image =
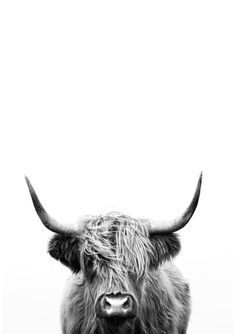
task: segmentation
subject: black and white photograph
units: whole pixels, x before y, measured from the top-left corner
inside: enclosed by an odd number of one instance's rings
[[[2,222],[1,255],[2,259],[1,290],[1,333],[6,334],[200,334],[232,334],[236,332],[235,283],[235,205],[236,81],[236,4],[231,1],[54,1],[7,0],[0,3],[1,115],[1,135],[2,159],[1,164]]]

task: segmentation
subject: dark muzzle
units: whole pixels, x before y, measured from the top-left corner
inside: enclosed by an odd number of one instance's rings
[[[98,300],[96,306],[96,311],[99,316],[110,322],[114,321],[114,323],[115,323],[126,320],[126,319],[131,318],[135,316],[137,312],[137,307],[136,303],[134,299],[131,295],[127,294],[122,294],[118,293],[120,294],[112,294],[102,295]]]

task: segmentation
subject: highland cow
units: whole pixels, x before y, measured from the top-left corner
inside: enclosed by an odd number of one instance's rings
[[[29,181],[26,177],[27,183],[36,212],[43,223],[48,229],[55,233],[49,244],[49,254],[54,258],[70,268],[73,273],[68,283],[61,310],[62,334],[182,334],[186,333],[190,312],[190,301],[189,286],[171,260],[180,252],[180,243],[176,232],[185,226],[193,214],[197,206],[200,194],[202,175],[200,175],[196,191],[189,206],[182,216],[170,221],[157,221],[145,219],[135,219],[128,216],[113,212],[104,216],[83,216],[79,222],[77,228],[62,225],[46,213]]]

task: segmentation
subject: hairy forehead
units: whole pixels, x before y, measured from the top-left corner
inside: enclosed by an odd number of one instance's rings
[[[110,222],[112,223],[114,221],[126,222],[130,221],[136,221],[138,220],[126,215],[119,212],[114,211],[104,215],[99,215],[96,217],[92,216],[90,219],[88,215],[87,226],[92,225],[102,224],[104,222]]]
[[[103,232],[107,230],[108,231],[113,232],[111,231],[118,232],[122,229],[122,230],[126,229],[131,228],[142,233],[147,234],[147,232],[145,226],[138,220],[131,217],[127,215],[121,214],[117,212],[112,212],[106,215],[101,215],[96,218],[91,219],[87,221],[86,228],[88,230],[90,230],[94,232]]]
[[[105,265],[117,266],[118,264],[127,267],[133,271],[142,273],[147,269],[149,255],[152,251],[152,246],[148,236],[148,232],[145,226],[140,223],[139,221],[128,216],[117,213],[112,213],[105,216],[100,216],[95,219],[88,221],[83,237],[83,245],[81,251],[82,258],[89,257],[101,265],[107,264]]]
[[[100,243],[105,245],[108,244],[113,248],[111,249],[116,250],[117,246],[119,247],[120,243],[126,242],[127,246],[132,247],[132,243],[135,243],[136,240],[140,238],[148,238],[148,232],[145,226],[138,220],[126,215],[120,214],[116,212],[112,212],[107,215],[103,216],[99,216],[95,219],[88,220],[86,227],[85,232],[83,236],[84,241],[89,243],[94,244]]]

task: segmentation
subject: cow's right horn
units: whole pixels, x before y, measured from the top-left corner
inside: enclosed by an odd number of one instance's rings
[[[83,232],[85,225],[85,219],[81,218],[81,219],[78,223],[77,227],[65,226],[58,222],[47,213],[40,202],[38,197],[32,185],[27,177],[25,176],[26,181],[31,197],[34,207],[38,215],[45,227],[52,231],[53,232],[60,234],[77,235],[81,234],[81,232]]]

